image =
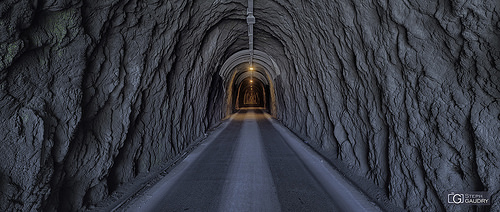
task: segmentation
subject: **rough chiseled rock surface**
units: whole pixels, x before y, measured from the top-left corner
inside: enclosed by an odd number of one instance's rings
[[[223,117],[224,85],[218,71],[226,59],[234,53],[247,48],[246,27],[246,0],[185,1],[91,0],[48,0],[44,1],[4,0],[0,2],[0,111],[0,211],[19,210],[78,210],[92,207],[124,183],[174,157]],[[275,59],[282,72],[275,80],[278,119],[319,150],[331,157],[341,159],[344,164],[383,189],[393,204],[414,211],[469,211],[475,208],[448,204],[446,194],[452,191],[490,191],[492,205],[483,209],[500,210],[500,2],[493,0],[480,1],[448,0],[383,1],[325,0],[307,1],[255,0],[255,48],[265,52]]]

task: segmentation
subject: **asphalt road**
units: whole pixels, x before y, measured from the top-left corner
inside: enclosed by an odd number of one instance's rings
[[[131,211],[381,211],[378,207],[352,186],[337,172],[284,128],[266,114],[257,109],[243,110],[236,114],[217,132],[212,133],[207,140],[188,156],[163,179],[136,199],[130,201],[120,210]]]

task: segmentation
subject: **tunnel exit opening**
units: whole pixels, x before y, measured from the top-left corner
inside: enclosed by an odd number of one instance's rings
[[[247,63],[243,63],[235,67],[232,79],[228,88],[231,95],[229,99],[231,107],[230,109],[233,114],[243,108],[254,107],[262,108],[269,113],[271,113],[270,109],[273,101],[271,93],[270,84],[269,79],[263,67],[257,64],[253,67],[249,68]]]
[[[252,67],[248,62],[250,57],[250,50],[242,50],[230,56],[224,63],[219,73],[224,80],[225,100],[224,104],[225,112],[225,116],[227,117],[241,109],[247,107],[260,107],[265,109],[271,116],[276,117],[277,111],[276,98],[274,84],[274,79],[281,73],[275,61],[270,56],[263,52],[258,50],[254,50]]]
[[[236,96],[234,106],[234,110],[239,110],[240,108],[251,107],[260,107],[268,110],[270,104],[266,104],[271,100],[268,99],[270,95],[269,94],[269,89],[264,84],[264,83],[257,79],[249,77],[243,80],[237,88],[236,92]]]

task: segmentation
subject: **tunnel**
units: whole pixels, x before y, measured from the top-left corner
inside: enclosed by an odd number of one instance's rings
[[[236,109],[247,107],[265,107],[266,98],[266,94],[265,89],[263,84],[260,80],[252,78],[253,77],[249,77],[241,81],[236,92],[236,95],[234,104]]]
[[[281,125],[309,148],[321,156],[321,161],[332,165],[370,198],[382,205],[404,211],[500,211],[500,14],[500,2],[496,0],[474,1],[443,0],[435,1],[420,0],[408,1],[313,0],[309,1],[255,0],[251,11],[247,0],[179,1],[95,0],[48,1],[4,0],[0,4],[0,120],[0,211],[71,211],[96,210],[130,190],[142,180],[165,174],[166,167],[176,164],[237,115],[255,109],[254,115]],[[484,205],[465,205],[448,201],[448,194],[482,192],[490,201]],[[269,129],[249,124],[264,133]],[[254,24],[250,34],[249,23]]]
[[[255,63],[250,66],[250,55],[249,50],[242,50],[232,55],[226,60],[222,66],[220,73],[221,78],[225,80],[226,96],[226,116],[231,114],[243,107],[261,107],[272,115],[276,117],[276,94],[274,88],[274,79],[281,73],[273,58],[264,52],[257,50],[254,53],[255,59]]]

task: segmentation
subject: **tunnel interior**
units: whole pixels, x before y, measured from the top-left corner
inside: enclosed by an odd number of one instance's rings
[[[236,101],[235,105],[235,109],[243,108],[248,107],[265,107],[266,99],[266,95],[265,95],[263,83],[257,79],[253,79],[250,77],[242,81],[238,87],[238,91],[235,92],[236,96],[235,101]]]
[[[251,66],[247,63],[243,63],[235,68],[235,76],[232,83],[232,113],[237,112],[240,108],[256,107],[263,108],[267,112],[269,112],[270,104],[271,101],[270,96],[269,82],[266,76],[266,72],[263,67],[257,64]]]
[[[239,109],[252,106],[263,106],[267,112],[331,162],[337,163],[347,174],[381,188],[383,193],[394,204],[410,211],[460,211],[462,206],[447,204],[447,193],[453,191],[490,191],[492,211],[500,211],[500,104],[500,1],[399,1],[319,0],[311,1],[255,0],[254,71],[249,70],[250,60],[246,0],[204,1],[147,1],[115,0],[111,1],[77,0],[22,1],[7,0],[0,3],[0,152],[0,211],[79,211],[93,207],[125,184],[177,159]]]
[[[275,117],[277,113],[277,97],[274,84],[274,80],[281,72],[277,66],[275,60],[269,55],[261,51],[255,51],[255,62],[250,65],[249,61],[250,55],[248,50],[243,50],[233,54],[225,61],[220,70],[219,74],[222,78],[224,82],[224,88],[226,99],[225,103],[226,113],[226,117],[238,111],[242,108],[249,107],[259,107],[264,109],[264,111]]]

